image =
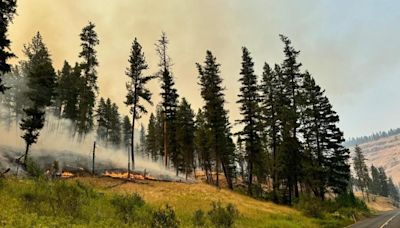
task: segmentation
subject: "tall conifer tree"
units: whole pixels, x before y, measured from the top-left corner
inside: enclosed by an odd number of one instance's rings
[[[222,84],[222,79],[220,76],[220,69],[219,71],[220,64],[216,62],[216,59],[210,51],[207,51],[206,55],[206,59],[203,66],[197,63],[197,67],[199,72],[199,76],[201,89],[201,95],[205,102],[204,109],[208,127],[210,129],[212,153],[215,161],[216,181],[216,185],[219,186],[219,173],[221,165],[223,170],[229,187],[233,189],[232,180],[234,167],[234,148],[230,133],[230,125],[228,119],[227,112],[224,108],[224,104],[225,102]]]
[[[93,110],[95,105],[96,95],[98,91],[97,80],[97,72],[96,68],[98,67],[97,53],[95,47],[99,44],[99,40],[96,33],[95,28],[95,24],[89,21],[89,24],[83,28],[80,35],[82,51],[78,54],[82,59],[81,67],[83,71],[83,82],[81,85],[79,98],[79,110],[78,127],[78,131],[80,134],[82,136],[87,133],[92,129],[93,125]]]
[[[26,94],[27,98],[30,100],[30,104],[28,108],[24,109],[25,115],[20,124],[20,128],[24,131],[24,135],[21,137],[25,140],[26,146],[25,155],[24,159],[26,165],[29,150],[32,144],[36,143],[39,136],[39,132],[43,128],[45,119],[45,107],[50,106],[55,93],[56,79],[56,74],[47,48],[43,42],[42,37],[39,32],[33,37],[31,44],[24,46],[24,54],[28,57],[27,68],[27,85],[29,89]]]
[[[238,102],[241,106],[240,107],[241,114],[243,118],[237,122],[242,124],[244,128],[239,134],[241,135],[241,140],[244,142],[248,167],[248,194],[252,195],[253,174],[254,174],[260,179],[265,173],[266,164],[265,162],[265,156],[263,156],[261,149],[261,138],[260,134],[261,126],[261,119],[259,103],[260,97],[258,87],[257,77],[254,72],[254,64],[247,48],[243,47],[242,50],[242,68],[240,73],[241,77],[239,80],[241,84],[239,98]]]
[[[297,199],[299,196],[299,181],[301,173],[301,146],[298,138],[299,114],[299,102],[301,94],[301,87],[302,75],[300,72],[301,63],[297,63],[297,58],[300,52],[296,50],[291,46],[291,42],[287,37],[280,35],[281,40],[284,44],[284,50],[285,58],[282,64],[281,70],[282,70],[284,90],[282,95],[287,99],[283,104],[284,105],[282,115],[282,123],[283,127],[282,138],[283,142],[281,147],[282,153],[279,155],[284,157],[282,167],[282,171],[285,178],[287,189],[288,203],[291,205],[293,193]]]
[[[164,159],[164,163],[167,168],[168,162],[172,153],[176,153],[176,142],[175,135],[176,129],[174,125],[175,120],[176,116],[176,111],[178,103],[178,97],[177,91],[174,87],[175,83],[170,68],[172,64],[170,58],[167,53],[169,41],[168,40],[164,31],[156,44],[156,51],[159,56],[160,60],[158,65],[160,69],[158,73],[161,80],[161,86],[162,92],[161,92],[163,112],[163,139]]]
[[[130,79],[126,86],[128,91],[126,98],[125,104],[130,107],[130,111],[132,115],[132,123],[131,146],[131,154],[132,164],[133,170],[135,166],[134,153],[134,137],[135,121],[141,118],[141,115],[147,113],[147,111],[144,105],[141,101],[143,101],[152,105],[151,94],[150,90],[145,87],[148,82],[154,78],[153,76],[146,76],[142,74],[144,70],[148,69],[144,54],[142,50],[142,46],[138,42],[136,38],[135,38],[132,44],[130,57],[128,61],[129,65],[126,74]]]
[[[16,0],[2,0],[0,3],[0,93],[4,93],[7,88],[2,80],[3,74],[7,73],[11,71],[11,67],[9,63],[8,64],[8,59],[16,56],[10,51],[10,47],[11,41],[7,38],[7,34],[8,26],[13,20],[13,18],[16,12]]]
[[[176,133],[177,139],[177,144],[178,152],[172,160],[176,169],[181,171],[185,173],[186,179],[189,174],[193,172],[195,164],[194,161],[195,158],[194,153],[195,149],[194,136],[195,132],[194,113],[190,105],[185,98],[182,98],[181,102],[178,107],[177,114],[177,126],[179,126]]]
[[[355,155],[353,158],[353,166],[356,176],[356,184],[357,186],[361,191],[364,199],[364,194],[368,195],[367,196],[367,200],[369,201],[369,190],[368,188],[370,184],[370,178],[367,165],[365,164],[366,159],[363,154],[361,148],[357,145],[355,148]]]
[[[263,68],[263,73],[260,87],[261,93],[262,124],[264,129],[262,133],[262,143],[264,150],[268,150],[270,153],[269,157],[270,157],[269,168],[272,180],[273,190],[273,200],[278,203],[278,191],[280,179],[279,176],[279,167],[278,154],[281,142],[281,120],[280,122],[282,100],[286,98],[281,95],[283,90],[282,81],[282,74],[279,65],[275,65],[275,70],[270,67],[266,62]]]
[[[195,147],[198,159],[198,163],[199,165],[205,173],[206,178],[208,183],[213,183],[212,171],[213,159],[213,155],[212,150],[210,129],[204,112],[200,109],[199,109],[196,116],[196,120],[195,143]]]
[[[156,118],[153,113],[151,113],[147,129],[146,142],[146,148],[150,156],[153,161],[157,161],[158,157],[160,154],[159,143],[160,141],[158,137],[157,121]]]

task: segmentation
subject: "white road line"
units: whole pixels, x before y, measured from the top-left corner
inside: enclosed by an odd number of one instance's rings
[[[388,220],[381,226],[378,228],[383,228],[387,226],[394,218],[400,214],[400,212],[398,212]]]

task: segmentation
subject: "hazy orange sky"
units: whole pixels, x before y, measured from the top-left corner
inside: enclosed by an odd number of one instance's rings
[[[158,60],[154,44],[164,30],[170,41],[169,54],[174,63],[173,68],[178,93],[189,100],[195,110],[202,106],[195,63],[203,62],[207,48],[214,53],[221,64],[222,75],[226,89],[226,107],[229,111],[231,123],[240,117],[236,103],[239,86],[238,82],[241,58],[241,48],[244,44],[252,52],[256,73],[260,76],[264,60],[272,65],[283,61],[282,46],[277,34],[284,34],[291,38],[295,47],[302,51],[300,58],[303,64],[303,70],[308,69],[320,85],[325,88],[334,108],[339,114],[346,137],[366,134],[374,131],[400,126],[400,110],[392,104],[399,99],[400,93],[396,87],[400,81],[396,76],[400,71],[397,54],[400,49],[398,28],[399,14],[395,9],[395,1],[380,1],[378,6],[372,1],[355,2],[343,1],[255,1],[223,0],[214,1],[182,0],[154,1],[148,0],[56,0],[18,0],[17,16],[9,29],[9,35],[12,41],[12,50],[20,57],[16,61],[25,58],[21,51],[24,43],[28,43],[36,32],[40,31],[51,53],[55,68],[60,69],[65,59],[72,64],[77,61],[80,48],[79,32],[90,21],[95,23],[100,42],[97,49],[99,62],[98,79],[100,90],[99,97],[109,97],[118,104],[122,113],[127,114],[127,109],[123,103],[126,93],[125,83],[128,79],[125,75],[131,42],[135,36],[142,45],[150,68],[147,73],[155,73]],[[159,102],[160,82],[155,81],[150,84],[155,105]],[[148,116],[139,121],[147,124]],[[155,107],[149,107],[150,112],[154,111]],[[390,101],[384,99],[390,96]]]

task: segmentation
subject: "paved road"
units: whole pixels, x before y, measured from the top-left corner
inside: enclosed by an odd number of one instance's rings
[[[366,219],[359,222],[348,227],[351,228],[400,228],[400,210],[392,210],[394,211],[385,212],[377,215],[371,218]]]

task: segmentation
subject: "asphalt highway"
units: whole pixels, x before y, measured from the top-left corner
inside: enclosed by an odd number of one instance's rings
[[[354,224],[350,226],[347,227],[350,228],[400,228],[400,210],[395,210],[387,212],[381,213],[375,216],[361,221]]]

